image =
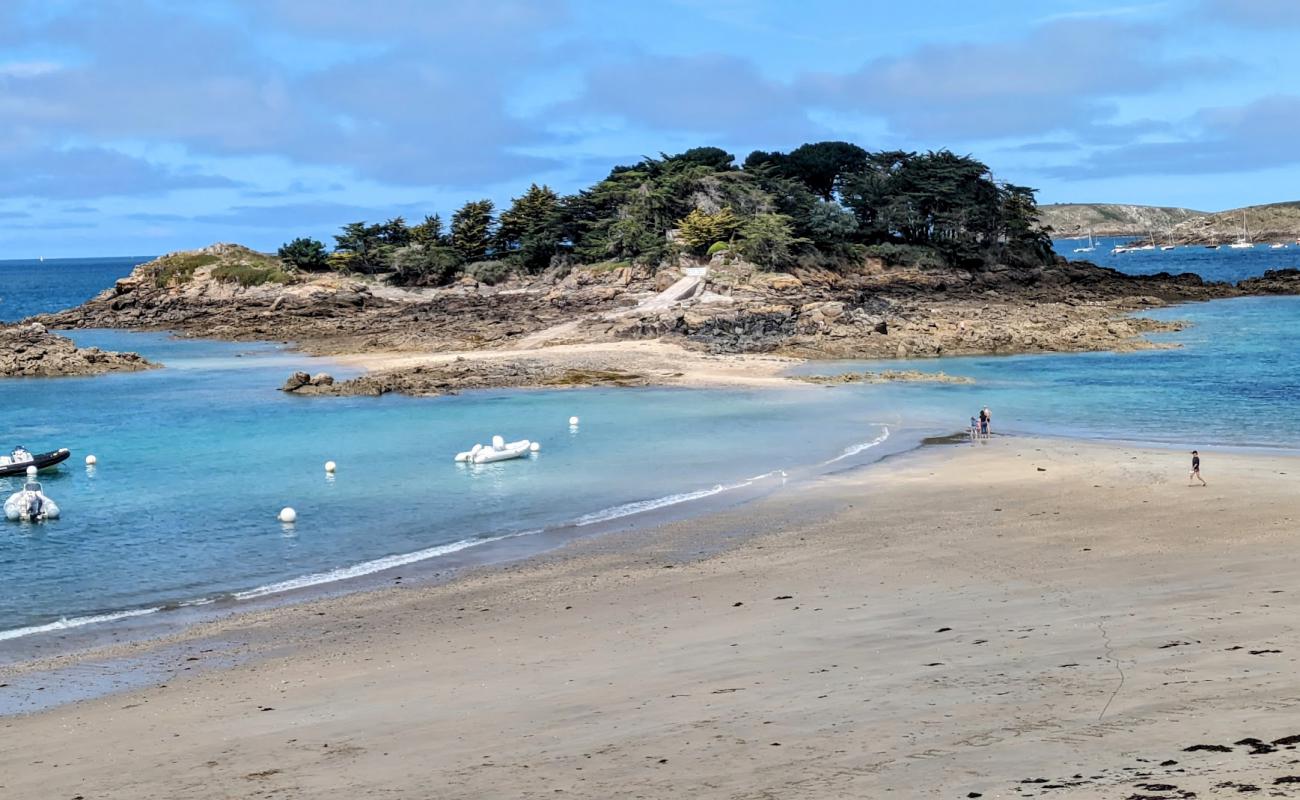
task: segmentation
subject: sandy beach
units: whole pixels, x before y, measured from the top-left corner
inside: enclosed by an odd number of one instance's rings
[[[530,562],[484,569],[446,585],[409,585],[231,618],[186,631],[167,644],[175,673],[163,684],[0,721],[0,796],[16,798],[318,798],[697,797],[740,798],[942,797],[1186,798],[1300,794],[1300,687],[1295,678],[1300,567],[1294,554],[1300,461],[1275,455],[1202,453],[1208,487],[1189,487],[1183,451],[1001,437],[986,445],[935,446],[696,519],[574,544]]]

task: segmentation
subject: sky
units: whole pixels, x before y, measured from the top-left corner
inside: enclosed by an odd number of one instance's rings
[[[485,197],[504,205],[535,181],[569,193],[602,178],[613,165],[703,145],[720,146],[742,158],[753,149],[787,150],[807,141],[848,140],[870,149],[948,149],[984,160],[999,179],[1038,188],[1040,202],[1123,202],[1215,210],[1300,197],[1300,0],[1180,0],[1119,2],[1016,0],[894,2],[855,0],[0,0],[0,258],[146,255],[234,240],[266,251],[304,234],[326,241],[345,222],[450,213],[465,201]]]

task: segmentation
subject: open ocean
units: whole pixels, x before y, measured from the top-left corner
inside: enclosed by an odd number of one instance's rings
[[[1191,330],[1165,336],[1181,349],[1132,353],[960,358],[888,364],[974,376],[976,385],[882,385],[779,391],[624,389],[487,391],[442,398],[302,398],[275,391],[295,369],[345,371],[278,347],[178,339],[155,333],[84,331],[71,334],[80,343],[139,352],[167,366],[159,371],[98,377],[0,380],[5,420],[0,449],[21,443],[36,452],[69,446],[74,458],[41,480],[63,510],[63,519],[38,525],[8,523],[0,533],[0,662],[7,640],[100,620],[270,595],[408,565],[563,531],[577,534],[665,509],[686,510],[698,501],[779,486],[781,482],[866,463],[917,444],[923,436],[953,432],[982,405],[991,406],[998,431],[1158,442],[1179,448],[1254,447],[1300,449],[1300,422],[1289,408],[1300,387],[1291,333],[1300,325],[1300,298],[1246,298],[1161,309],[1156,316],[1195,322]],[[0,319],[11,320],[84,302],[145,258],[0,262]],[[1093,260],[1130,272],[1197,271],[1211,279],[1234,279],[1300,263],[1300,250],[1150,252],[1105,259],[1100,246]],[[452,463],[453,454],[498,433],[543,444],[533,459],[475,467]],[[281,525],[275,513],[286,504],[299,511],[296,525]],[[805,368],[821,372],[880,365],[834,363]],[[15,490],[19,481],[0,478],[0,498]],[[335,477],[324,474],[325,460],[339,462]],[[100,459],[97,468],[82,465],[89,452]]]

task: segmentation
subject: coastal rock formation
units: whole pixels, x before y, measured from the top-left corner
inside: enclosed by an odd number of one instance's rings
[[[871,384],[898,382],[942,383],[947,384],[974,384],[974,379],[968,377],[949,375],[943,372],[925,372],[914,370],[885,370],[877,372],[850,372],[833,375],[815,375],[799,376],[801,381],[823,385],[838,385],[864,383]]]
[[[392,392],[416,396],[435,396],[453,394],[463,390],[524,387],[567,388],[598,386],[644,386],[650,383],[646,376],[614,369],[600,369],[563,365],[528,359],[459,361],[375,372],[337,383],[328,373],[311,376],[301,372],[295,373],[284,384],[282,391],[301,395],[378,396]]]
[[[159,366],[134,353],[104,351],[97,348],[78,348],[72,340],[48,332],[43,325],[36,323],[28,325],[0,327],[0,377],[38,377],[87,375],[118,371],[136,371],[154,368]]]
[[[169,255],[144,265],[84,306],[40,319],[59,326],[170,329],[184,334],[230,339],[291,341],[312,354],[384,353],[428,355],[422,362],[345,381],[303,375],[292,378],[283,389],[298,394],[440,394],[463,389],[555,385],[638,385],[663,379],[613,363],[482,357],[470,363],[429,363],[437,353],[555,350],[555,346],[660,340],[715,355],[770,354],[800,358],[895,358],[971,354],[1124,350],[1156,347],[1143,334],[1180,329],[1178,323],[1155,322],[1132,313],[1173,303],[1255,294],[1300,293],[1300,274],[1281,270],[1240,284],[1207,283],[1195,274],[1132,276],[1091,264],[1060,259],[1048,266],[957,268],[891,265],[871,257],[854,269],[800,268],[788,273],[766,272],[724,253],[655,270],[644,266],[553,268],[535,276],[514,276],[491,287],[466,276],[448,287],[411,289],[390,286],[380,278],[286,272],[274,259],[234,245],[217,245],[203,250]]]

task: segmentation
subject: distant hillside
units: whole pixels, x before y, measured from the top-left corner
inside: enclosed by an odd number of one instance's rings
[[[1235,241],[1243,234],[1243,222],[1251,240],[1262,243],[1269,242],[1291,242],[1300,239],[1300,200],[1228,210],[1200,216],[1182,222],[1170,231],[1170,238],[1177,243],[1211,243],[1222,244]]]
[[[1097,236],[1114,236],[1145,235],[1152,230],[1158,233],[1206,216],[1206,212],[1183,208],[1117,204],[1084,204],[1064,203],[1039,205],[1041,225],[1051,228],[1053,237],[1066,238],[1087,235],[1090,229]]]

